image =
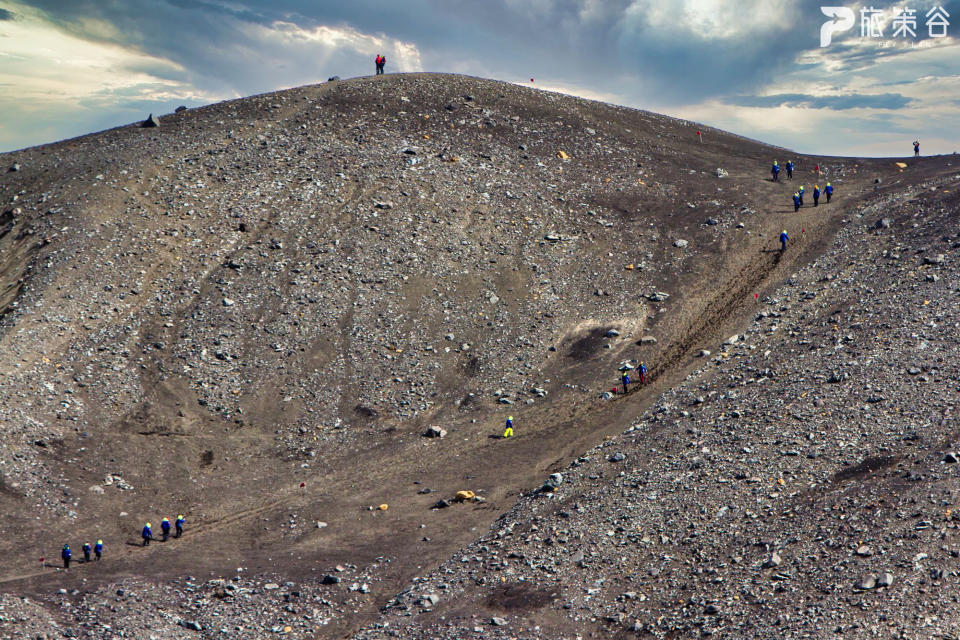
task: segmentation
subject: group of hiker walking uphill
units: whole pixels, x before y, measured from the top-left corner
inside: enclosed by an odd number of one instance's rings
[[[814,207],[819,207],[821,196],[826,196],[826,202],[830,203],[835,189],[828,179],[823,190],[819,187],[819,179],[824,176],[824,172],[818,164],[813,167],[812,173],[816,176],[818,183],[813,186],[812,195]],[[798,212],[804,205],[805,186],[801,184],[793,195],[794,213]],[[780,182],[781,169],[778,160],[774,160],[771,169],[771,182]],[[779,234],[780,251],[784,253],[790,239],[786,229]],[[793,179],[795,166],[792,160],[788,160],[785,165],[785,171],[787,179]]]
[[[835,189],[828,179],[822,192],[818,184],[814,184],[812,194],[814,207],[818,207],[822,195],[826,197],[826,202],[830,204]],[[794,212],[798,212],[800,208],[804,206],[805,186],[801,184],[798,189],[793,195]],[[771,170],[772,182],[779,182],[779,176],[781,171],[778,160],[774,160]],[[778,237],[781,245],[780,251],[785,252],[789,237],[785,228]],[[785,166],[787,179],[793,179],[794,165],[793,160],[788,160]],[[818,180],[825,175],[819,164],[814,166],[813,172]],[[920,143],[916,140],[912,142],[915,157],[920,157]]]
[[[161,522],[161,541],[166,542],[171,534],[171,527],[175,528],[174,538],[182,537],[184,525],[186,521],[184,515],[178,515],[173,526],[168,518],[164,517]],[[100,561],[103,553],[104,544],[102,539],[98,539],[95,545],[85,542],[82,547],[84,562],[91,562],[91,550],[95,556],[95,561]],[[73,553],[69,544],[65,544],[61,551],[61,557],[64,569],[68,570],[73,559]],[[141,531],[142,546],[148,546],[150,541],[154,539],[151,523],[147,522]]]

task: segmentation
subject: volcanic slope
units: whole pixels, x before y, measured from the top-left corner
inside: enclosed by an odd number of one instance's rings
[[[934,158],[901,172],[889,161],[795,157],[798,180],[777,184],[767,179],[768,164],[788,152],[688,122],[492,81],[445,75],[398,75],[330,83],[228,102],[162,117],[159,130],[131,126],[0,156],[0,167],[19,166],[1,177],[0,278],[5,312],[0,340],[0,418],[2,422],[0,555],[5,590],[48,595],[61,587],[84,593],[123,580],[267,573],[320,590],[332,609],[325,630],[334,635],[361,622],[415,574],[448,558],[515,503],[517,494],[635,420],[655,394],[683,378],[698,350],[744,321],[753,297],[821,252],[858,199],[877,190],[899,190],[947,168]],[[788,196],[816,163],[826,169],[838,191],[832,204],[794,214]],[[68,574],[38,564],[66,543],[99,538],[107,543],[109,562],[78,566]],[[651,364],[651,385],[614,402],[599,399],[627,358]],[[188,536],[165,545],[137,546],[142,524],[185,513]],[[338,563],[375,584],[361,595],[318,582]],[[463,488],[486,500],[434,512],[429,506]],[[782,258],[773,248],[784,226],[795,242]],[[519,435],[507,441],[496,438],[511,413]],[[448,430],[444,440],[420,437],[430,424]],[[298,617],[293,630],[311,634],[317,621]]]
[[[461,638],[478,631],[488,638],[699,638],[953,637],[960,622],[955,605],[960,592],[956,567],[960,551],[960,438],[954,413],[960,400],[960,262],[960,198],[960,172],[869,200],[853,215],[824,255],[796,271],[754,307],[755,315],[732,340],[720,342],[683,383],[663,394],[623,433],[591,449],[540,490],[531,490],[485,534],[431,573],[416,579],[387,606],[383,619],[355,637]]]

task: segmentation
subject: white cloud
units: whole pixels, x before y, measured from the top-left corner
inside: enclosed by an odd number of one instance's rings
[[[147,87],[169,93],[179,90],[194,95],[200,92],[169,77],[183,72],[183,68],[174,62],[129,48],[75,37],[17,6],[18,20],[0,21],[0,57],[4,61],[0,68],[0,85],[16,87],[15,95],[11,92],[0,98],[0,105],[13,100],[23,106],[35,101],[49,105],[53,103],[72,103],[135,87]],[[104,23],[94,24],[88,25],[101,31],[110,28]]]
[[[650,30],[662,33],[680,33],[703,40],[730,40],[747,37],[754,33],[772,33],[791,26],[796,11],[795,3],[773,2],[769,0],[740,0],[734,4],[726,0],[675,0],[668,2],[661,0],[634,0],[626,12],[627,18],[647,24]]]

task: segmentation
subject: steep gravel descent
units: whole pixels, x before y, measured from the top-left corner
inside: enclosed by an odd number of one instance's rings
[[[2,448],[0,551],[7,559],[0,577],[15,594],[84,586],[76,597],[117,580],[179,578],[167,588],[184,595],[182,576],[223,576],[242,566],[254,582],[267,572],[331,602],[324,627],[333,635],[365,620],[411,576],[443,560],[515,503],[516,493],[632,422],[653,396],[683,376],[697,350],[740,322],[752,296],[820,252],[854,202],[865,194],[899,191],[946,167],[934,158],[899,172],[891,162],[795,157],[805,181],[813,164],[824,165],[839,191],[832,205],[794,214],[786,204],[792,186],[763,179],[768,162],[788,152],[716,131],[700,146],[692,123],[499,83],[455,76],[410,75],[332,83],[229,102],[164,117],[159,130],[130,127],[0,156],[0,166],[21,165],[0,179],[0,196],[11,226],[0,238],[5,313],[0,349]],[[36,561],[54,554],[66,537],[105,538],[110,561],[64,574]],[[614,403],[599,399],[626,358],[651,362],[657,383]],[[187,512],[189,536],[170,544],[136,548],[136,533],[145,520]],[[369,592],[323,588],[318,578],[338,563],[375,585]],[[466,487],[487,500],[454,511],[430,512],[430,505]],[[788,225],[798,242],[781,260],[772,250],[776,234]],[[519,437],[506,443],[494,439],[506,414],[515,414]],[[419,436],[432,423],[449,431],[442,441]],[[124,604],[131,634],[142,621]],[[297,622],[298,633],[316,628],[315,617]]]

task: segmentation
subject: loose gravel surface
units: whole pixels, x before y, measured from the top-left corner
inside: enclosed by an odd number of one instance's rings
[[[955,628],[953,477],[958,467],[950,411],[957,392],[956,173],[950,157],[924,159],[901,170],[890,160],[812,158],[663,116],[475,78],[417,73],[333,82],[161,116],[159,128],[127,127],[0,156],[0,506],[0,637],[366,637],[771,637],[825,637],[835,633],[929,638]],[[794,212],[789,196],[819,163],[838,190],[831,204]],[[185,537],[140,547],[140,526],[184,513]],[[57,569],[59,548],[101,538],[104,561]],[[647,385],[612,395],[622,365],[650,367]],[[791,157],[799,165],[794,182],[767,179],[768,164]],[[516,438],[499,438],[507,415],[514,416]],[[776,251],[782,227],[793,238],[786,254]]]

